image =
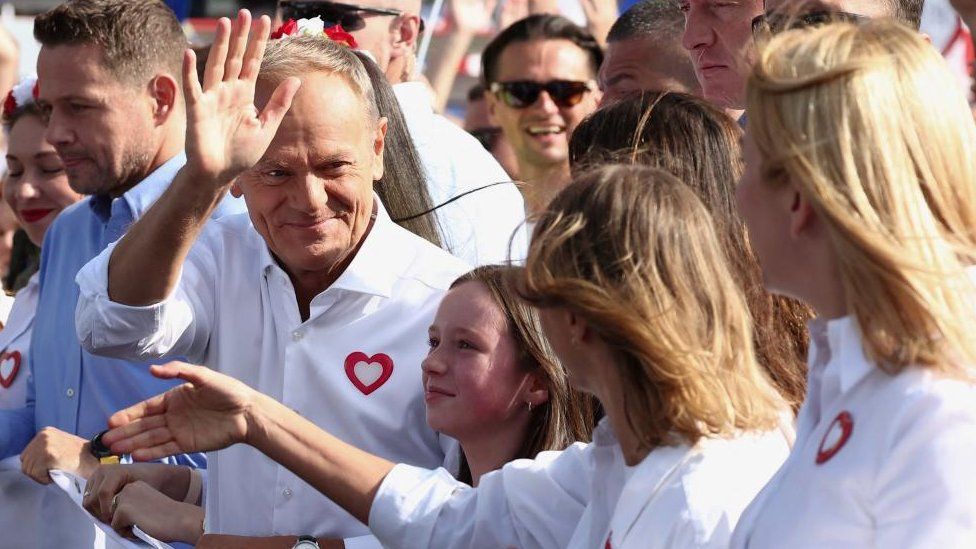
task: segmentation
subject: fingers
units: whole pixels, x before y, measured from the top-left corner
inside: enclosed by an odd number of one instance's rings
[[[132,456],[135,461],[149,461],[156,460],[182,453],[184,452],[174,440],[152,448],[140,449],[133,452]]]
[[[203,90],[206,91],[211,89],[223,80],[223,74],[229,46],[229,39],[231,22],[225,17],[218,19],[215,38],[208,57],[204,74]]]
[[[275,90],[259,117],[263,127],[272,134],[276,131],[282,120],[289,109],[296,94],[301,86],[301,82],[298,78],[290,77],[281,82]]]
[[[197,61],[195,52],[191,49],[187,49],[184,54],[183,65],[183,82],[184,94],[189,105],[193,105],[198,101],[202,91],[196,68]]]
[[[243,64],[243,59],[251,24],[251,14],[247,9],[240,10],[231,30],[228,54],[223,77],[223,81],[229,81],[238,79],[240,75]]]
[[[155,444],[138,444],[149,440],[148,436],[156,437],[152,440],[158,441],[161,435],[157,432],[161,429],[168,431],[165,416],[159,415],[152,415],[111,430],[102,437],[103,442],[112,449],[113,453],[122,454],[127,453],[136,448],[151,446]]]
[[[117,440],[119,437],[119,433],[111,434],[116,428],[124,426],[143,418],[157,415],[165,411],[165,399],[166,393],[163,393],[125,409],[115,413],[109,419],[108,423],[112,431],[103,438],[103,442],[110,444],[109,440]]]
[[[248,45],[248,48],[244,58],[244,66],[240,76],[243,79],[256,81],[271,31],[271,20],[268,16],[264,15],[258,21],[255,29],[254,36]]]

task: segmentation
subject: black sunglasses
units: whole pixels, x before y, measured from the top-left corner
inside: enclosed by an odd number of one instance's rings
[[[365,17],[373,15],[384,16],[402,16],[405,12],[401,10],[385,8],[377,8],[345,3],[326,1],[307,1],[282,0],[278,3],[282,11],[282,18],[286,21],[290,19],[310,19],[318,16],[325,22],[325,26],[341,25],[346,31],[357,31],[365,27]],[[424,24],[422,19],[420,23],[421,33],[424,29]]]
[[[816,11],[803,14],[790,14],[778,12],[771,12],[760,14],[752,20],[752,27],[753,35],[757,38],[763,38],[789,30],[811,27],[840,22],[858,24],[870,20],[866,16],[840,11]]]
[[[500,127],[485,127],[468,130],[468,133],[475,137],[486,150],[491,151],[494,147],[502,131]]]
[[[521,109],[529,107],[537,101],[542,91],[546,92],[557,106],[567,108],[574,106],[580,102],[587,93],[595,89],[595,83],[591,81],[552,80],[544,83],[529,81],[495,82],[490,85],[490,91],[498,97],[507,105],[512,108]]]

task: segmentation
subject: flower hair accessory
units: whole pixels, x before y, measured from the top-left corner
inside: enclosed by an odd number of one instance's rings
[[[15,85],[12,90],[8,93],[3,104],[3,111],[2,113],[4,121],[8,121],[12,118],[16,111],[32,104],[36,101],[39,91],[37,76],[28,76]]]
[[[271,34],[271,39],[279,39],[290,36],[316,36],[325,35],[328,39],[354,49],[358,47],[356,40],[352,35],[343,29],[341,25],[336,25],[326,28],[323,20],[319,16],[309,19],[304,18],[296,20],[290,19],[276,31]]]

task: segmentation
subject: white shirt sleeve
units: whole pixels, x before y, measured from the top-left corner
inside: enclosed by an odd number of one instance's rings
[[[215,281],[219,269],[203,241],[198,241],[192,248],[184,264],[174,292],[161,302],[150,306],[136,307],[113,302],[108,295],[108,265],[116,244],[112,244],[82,268],[76,277],[80,292],[75,316],[77,336],[83,348],[94,354],[130,360],[148,361],[166,356],[181,357],[198,364],[203,362],[215,311]]]
[[[976,535],[976,506],[972,503],[976,490],[976,474],[972,473],[976,460],[976,416],[973,404],[976,394],[966,383],[943,380],[940,392],[916,394],[916,398],[908,398],[900,408],[895,424],[875,486],[876,547],[920,548],[925,547],[955,548],[971,547]]]
[[[563,452],[543,452],[533,460],[517,460],[481,477],[478,488],[472,488],[454,479],[444,469],[428,470],[402,464],[396,466],[383,481],[374,500],[369,519],[369,527],[385,547],[394,548],[435,547],[443,549],[487,547],[532,549],[566,547],[588,503],[592,467],[585,444],[577,443]]]

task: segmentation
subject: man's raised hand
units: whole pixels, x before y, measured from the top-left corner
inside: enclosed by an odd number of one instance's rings
[[[186,147],[188,169],[220,186],[227,186],[242,172],[255,164],[266,151],[301,84],[297,78],[287,78],[277,86],[263,110],[259,113],[254,103],[256,81],[270,33],[271,20],[265,15],[259,19],[249,40],[252,20],[249,10],[241,10],[233,24],[225,17],[218,21],[215,40],[206,63],[202,85],[197,75],[195,54],[189,49],[184,56],[183,72],[188,121]]]

